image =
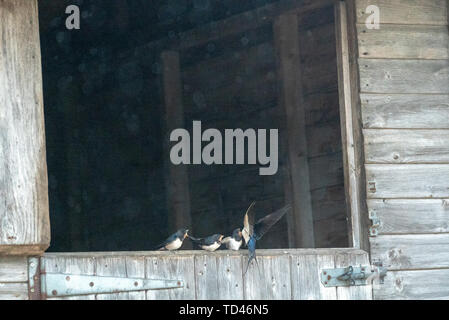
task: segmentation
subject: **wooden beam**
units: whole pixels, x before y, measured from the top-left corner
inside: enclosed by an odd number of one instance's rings
[[[309,177],[309,169],[305,119],[305,108],[301,78],[300,52],[299,39],[298,17],[296,13],[290,13],[279,16],[274,23],[274,40],[277,54],[280,89],[280,105],[285,113],[288,156],[289,176],[286,183],[287,198],[291,201],[293,209],[289,218],[289,225],[294,226],[294,230],[289,232],[294,234],[295,247],[314,247],[313,219]]]
[[[37,0],[5,0],[0,2],[0,152],[0,254],[40,254],[48,248],[50,241],[49,211],[44,118],[38,11]]]
[[[164,51],[161,55],[163,70],[163,86],[165,102],[165,114],[166,132],[164,146],[169,145],[169,136],[172,130],[185,127],[184,122],[184,113],[182,97],[182,88],[180,66],[179,53],[174,51]],[[188,173],[188,168],[183,165],[174,165],[168,160],[167,196],[168,204],[168,225],[170,230],[174,231],[181,228],[191,228],[192,219],[191,218],[189,182]],[[167,149],[165,153],[169,160],[169,150]],[[190,242],[186,242],[185,246],[189,246]]]
[[[343,155],[345,187],[348,211],[348,220],[350,225],[349,232],[350,245],[354,247],[369,250],[368,229],[369,222],[364,195],[365,193],[365,182],[363,167],[364,161],[360,103],[358,79],[358,69],[356,56],[358,56],[356,23],[355,4],[353,0],[347,2],[340,1],[335,7],[335,16],[339,94],[341,127],[342,131]]]

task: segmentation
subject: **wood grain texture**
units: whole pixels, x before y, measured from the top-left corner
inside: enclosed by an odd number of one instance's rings
[[[362,111],[364,128],[406,128],[429,129],[445,129],[449,128],[449,123],[447,120],[449,117],[449,95],[431,95],[409,94],[410,95],[398,94],[391,95],[385,94],[361,94]]]
[[[341,287],[337,287],[337,294],[338,300],[372,300],[372,285],[367,285],[365,286],[357,286]],[[340,254],[336,255],[335,260],[335,268],[346,267],[350,265],[355,266],[366,265],[370,265],[370,261],[367,254],[361,254],[353,253],[347,252],[349,253]]]
[[[360,82],[361,92],[366,93],[404,93],[445,94],[449,93],[449,60],[405,60],[367,59],[359,59],[360,71]]]
[[[22,256],[5,256],[1,257],[0,255],[0,283],[11,282],[28,282],[28,269],[27,258]]]
[[[291,259],[292,294],[292,300],[337,300],[337,295],[336,288],[332,287],[326,288],[321,284],[320,279],[321,270],[327,268],[335,268],[335,259],[333,255],[308,255],[298,256],[294,255]]]
[[[196,299],[201,300],[213,299],[214,300],[218,299],[219,295],[218,278],[221,276],[218,274],[217,261],[217,256],[210,254],[203,254],[195,257],[195,283]]]
[[[196,272],[194,268],[194,256],[179,255],[177,252],[165,256],[155,257],[150,257],[146,258],[146,274],[149,279],[151,279],[184,280],[184,288],[153,290],[147,291],[147,299],[152,300],[170,300],[175,299],[182,300],[186,300],[196,299],[195,284],[195,276]]]
[[[241,275],[243,274],[242,268],[243,266],[242,261],[242,257],[239,255],[232,255],[228,254],[226,255],[221,255],[217,256],[217,260],[218,290],[218,299],[229,300],[243,300],[244,296],[243,289],[243,279]]]
[[[366,164],[367,186],[367,194],[368,198],[449,198],[449,165],[445,164]]]
[[[0,300],[28,300],[28,285],[25,281],[25,283],[0,283]]]
[[[378,229],[380,235],[385,234],[420,234],[449,233],[449,199],[388,199],[384,200],[376,199],[370,199],[367,201],[369,210],[376,214],[380,221],[380,225]]]
[[[385,129],[381,130],[373,129],[364,129],[365,155],[366,163],[449,163],[449,130],[425,130],[395,129]]]
[[[397,24],[426,25],[447,25],[447,4],[446,0],[414,0],[413,2],[398,0],[357,0],[357,23],[362,23],[364,24],[370,13],[366,13],[367,6],[374,5],[379,6],[380,12],[380,23]]]
[[[436,270],[425,270],[403,271],[390,271],[381,286],[373,288],[374,295],[376,300],[449,300],[449,269],[438,269]]]
[[[449,234],[424,234],[420,235],[385,235],[370,238],[371,248],[371,259],[382,261],[384,266],[387,266],[389,270],[427,269],[436,268],[445,268],[449,267]]]
[[[257,257],[259,267],[258,269],[256,262],[253,260],[244,279],[244,295],[246,300],[290,300],[291,298],[290,264],[290,258],[288,254],[278,256],[259,256]],[[249,261],[246,255],[243,259],[244,269]]]
[[[37,0],[5,0],[0,3],[0,41],[2,48],[0,56],[0,125],[0,199],[0,253],[19,254],[38,254],[42,252],[49,246],[50,236],[47,185],[47,177],[44,124],[42,82]]]
[[[391,25],[385,24],[380,26],[380,29],[368,29],[365,24],[357,24],[358,33],[359,55],[362,58],[402,59],[449,59],[449,54],[448,50],[449,36],[447,26],[409,25]]]

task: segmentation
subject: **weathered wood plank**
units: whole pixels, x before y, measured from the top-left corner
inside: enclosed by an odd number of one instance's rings
[[[244,296],[243,294],[242,261],[242,257],[239,255],[226,255],[217,255],[217,263],[218,267],[217,271],[218,275],[218,299],[229,300],[243,300]]]
[[[135,278],[146,278],[145,271],[145,259],[143,256],[135,257],[125,256],[126,266],[126,273],[128,277]],[[131,300],[146,300],[146,291],[133,291],[128,293],[128,298]]]
[[[367,186],[366,184],[368,198],[449,198],[449,165],[445,164],[366,164]]]
[[[28,300],[28,285],[25,281],[25,283],[0,283],[0,300]]]
[[[337,294],[338,300],[372,300],[372,285],[367,285],[365,286],[337,287]],[[369,257],[367,253],[362,254],[347,253],[343,254],[337,254],[335,258],[335,266],[336,268],[360,265],[370,265]]]
[[[217,256],[210,254],[203,254],[205,255],[195,257],[195,283],[196,299],[201,300],[208,300],[206,299],[214,300],[218,299],[219,295],[218,279],[220,276],[218,272],[217,261]]]
[[[383,235],[370,238],[371,248],[371,258],[374,260],[379,260],[383,262],[383,265],[392,270],[423,269],[440,268],[445,268],[449,267],[449,234],[424,234],[422,235]]]
[[[194,257],[192,256],[178,255],[178,253],[171,253],[168,255],[157,257],[150,257],[146,258],[146,272],[148,280],[150,279],[184,280],[184,288],[153,290],[147,291],[147,299],[152,300],[160,299],[163,300],[173,300],[171,299],[185,300],[196,299],[195,286],[195,278],[196,274],[192,267],[194,266]]]
[[[258,256],[257,261],[258,259],[259,270],[255,261],[252,261],[244,278],[244,296],[246,300],[290,300],[292,297],[290,277],[285,275],[290,275],[290,256],[287,254],[279,256]],[[248,258],[244,256],[243,263],[245,269],[248,262]]]
[[[95,275],[95,258],[91,256],[93,254],[82,257],[78,256],[73,256],[73,253],[69,253],[69,256],[49,255],[44,256],[41,260],[41,271],[49,273],[61,273],[65,274],[88,275]],[[52,298],[50,295],[47,299],[52,300],[95,300],[95,295],[84,295],[82,296],[76,296]]]
[[[0,124],[2,130],[0,134],[0,211],[0,253],[19,254],[39,254],[48,248],[50,240],[49,212],[48,207],[46,154],[45,147],[45,136],[39,30],[38,9],[36,0],[5,0],[0,3],[0,41],[2,48],[0,55]]]
[[[439,94],[445,94],[449,93],[449,60],[411,60],[363,59],[359,59],[360,71],[360,80],[361,92],[366,93],[423,93],[428,94],[432,93]]]
[[[7,256],[0,257],[0,282],[4,283],[7,282],[28,282],[28,267],[27,258],[23,256],[19,257]]]
[[[388,199],[384,200],[376,199],[368,199],[368,207],[371,212],[375,213],[380,220],[380,225],[378,229],[379,234],[412,234],[435,233],[449,233],[449,199]]]
[[[306,138],[304,99],[303,85],[301,78],[301,69],[298,18],[298,14],[286,14],[278,17],[274,22],[274,40],[277,56],[278,73],[280,85],[280,104],[283,109],[282,113],[285,119],[288,140],[287,145],[288,166],[290,177],[286,179],[285,186],[287,197],[292,204],[292,212],[288,214],[289,222],[294,225],[293,230],[289,230],[289,238],[293,238],[296,247],[314,247],[313,217],[310,191],[311,185],[309,178],[308,148]]]
[[[291,264],[292,300],[336,300],[337,298],[336,288],[332,287],[326,288],[321,284],[320,279],[321,270],[325,268],[334,268],[335,266],[334,255],[306,255],[302,256],[291,256]]]
[[[121,277],[125,278],[129,276],[127,274],[126,261],[126,257],[100,257],[96,259],[96,276],[102,276]],[[120,293],[99,294],[95,295],[97,300],[126,300],[130,298],[128,292],[118,292]]]
[[[449,95],[426,95],[412,94],[408,95],[398,94],[391,95],[381,94],[361,94],[363,125],[366,128],[418,128],[423,129],[428,128],[441,129],[445,129],[449,128],[449,99]]]
[[[357,63],[358,47],[356,42],[357,34],[355,19],[356,0],[349,0],[345,2],[340,1],[335,7],[335,25],[339,97],[340,112],[343,152],[343,169],[349,228],[349,242],[350,246],[369,250],[368,233],[368,223],[366,214],[364,197],[365,191],[365,178],[363,169],[364,161],[364,150],[362,134],[361,115],[359,104],[360,83],[359,78],[359,67]]]
[[[435,270],[425,270],[403,271],[390,271],[384,279],[384,284],[377,287],[374,285],[373,290],[374,296],[376,300],[438,300],[442,299],[447,300],[449,299],[449,269],[439,269]]]
[[[380,10],[380,23],[422,25],[420,24],[437,25],[447,25],[447,4],[446,0],[416,0],[412,1],[392,0],[357,0],[357,23],[365,23],[371,12],[366,13],[366,9],[371,5],[376,5]]]
[[[361,58],[408,59],[449,59],[448,47],[449,43],[449,34],[446,26],[408,25],[381,25],[379,29],[368,29],[365,24],[357,24],[358,33],[359,54]]]
[[[331,186],[343,185],[344,181],[344,173],[342,155],[341,151],[333,154],[316,157],[309,159],[309,165],[311,174],[310,177],[310,186],[311,190],[314,190]]]
[[[365,155],[366,163],[449,163],[449,130],[420,130],[398,129],[364,129]]]

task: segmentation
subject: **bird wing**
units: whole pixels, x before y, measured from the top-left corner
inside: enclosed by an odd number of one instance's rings
[[[225,244],[227,244],[230,240],[231,242],[232,237],[230,236],[223,238],[222,243]]]
[[[176,232],[175,234],[172,235],[165,240],[165,241],[154,247],[154,250],[159,250],[163,249],[166,245],[176,240],[177,236]]]
[[[251,203],[251,204],[248,208],[245,214],[244,219],[244,223],[243,221],[244,227],[242,233],[243,236],[246,244],[247,244],[250,238],[253,233],[254,221],[255,216],[254,215],[254,211],[251,211],[251,210],[255,203],[255,201]]]
[[[201,244],[203,243],[204,239],[202,238],[196,238],[190,235],[189,234],[189,239],[193,242],[200,245]]]
[[[291,209],[291,205],[287,205],[282,208],[258,220],[256,224],[254,226],[254,233],[257,241],[275,224],[275,223],[279,221],[286,212]]]

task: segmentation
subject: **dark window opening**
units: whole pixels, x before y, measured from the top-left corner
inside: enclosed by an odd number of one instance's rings
[[[60,1],[40,0],[39,5],[43,73],[49,191],[52,239],[49,251],[97,251],[148,250],[174,232],[169,209],[170,194],[167,183],[168,150],[173,144],[168,141],[163,79],[162,49],[148,44],[163,39],[172,39],[174,44],[184,32],[224,19],[278,1],[194,1],[152,1],[142,0],[86,1]],[[243,214],[252,201],[257,201],[256,208],[259,217],[283,206],[288,199],[287,131],[280,98],[278,64],[272,22],[241,32],[237,32],[200,44],[179,50],[183,114],[182,119],[190,134],[193,120],[201,121],[203,130],[214,127],[224,134],[224,129],[279,129],[279,169],[275,175],[260,176],[259,165],[188,165],[187,170],[192,235],[203,236],[215,233],[230,234],[234,228],[242,226]],[[302,13],[298,16],[300,53],[311,202],[315,247],[348,247],[347,209],[345,195],[339,103],[334,8],[330,6]],[[284,217],[260,242],[259,248],[289,248],[288,218]],[[77,3],[81,11],[81,30],[65,29],[65,7]]]

